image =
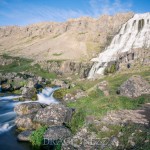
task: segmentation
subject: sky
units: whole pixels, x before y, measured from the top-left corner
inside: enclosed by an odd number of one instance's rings
[[[84,16],[88,16],[97,18],[98,17],[103,14],[107,14],[111,15],[115,14],[119,12],[126,12],[131,11],[137,13],[139,13],[150,12],[150,0],[0,0],[0,26],[9,25],[20,25],[22,26],[34,23],[52,21],[59,22],[63,22],[71,18],[76,18]]]

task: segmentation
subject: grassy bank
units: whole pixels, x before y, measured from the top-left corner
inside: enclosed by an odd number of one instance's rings
[[[23,72],[32,73],[36,75],[41,76],[48,79],[52,78],[56,78],[56,74],[54,73],[49,73],[49,72],[42,69],[39,64],[32,65],[33,61],[34,60],[28,59],[17,57],[12,57],[5,54],[6,55],[2,55],[3,58],[6,59],[11,59],[14,61],[11,64],[5,65],[4,66],[0,65],[0,73],[6,73],[17,72],[15,73]]]

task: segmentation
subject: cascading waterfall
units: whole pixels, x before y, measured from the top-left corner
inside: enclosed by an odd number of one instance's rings
[[[21,102],[12,100],[15,99],[22,97],[23,96],[15,96],[11,95],[13,96],[6,96],[0,97],[0,134],[4,133],[4,132],[8,131],[13,127],[15,126],[15,122],[16,114],[14,111],[15,104],[16,105],[22,103],[28,103],[33,101],[29,101]],[[43,89],[41,93],[37,94],[38,98],[38,100],[36,102],[45,104],[56,103],[56,104],[59,103],[53,96],[54,91],[59,89],[59,87],[57,87],[51,88],[47,87]]]
[[[150,13],[146,13],[142,14],[135,14],[133,18],[132,18],[122,26],[119,32],[113,39],[110,45],[111,46],[108,46],[104,52],[100,53],[98,57],[97,58],[93,58],[91,61],[95,62],[90,71],[88,77],[89,79],[95,77],[96,74],[101,75],[103,75],[104,71],[107,66],[108,62],[114,61],[117,60],[118,53],[119,54],[129,51],[133,49],[140,48],[149,48],[150,46]]]
[[[52,88],[46,87],[48,88],[44,88],[42,91],[42,93],[37,94],[38,98],[38,102],[46,104],[54,103],[58,103],[58,102],[53,96],[54,90],[55,92],[58,88],[59,90],[59,87]]]

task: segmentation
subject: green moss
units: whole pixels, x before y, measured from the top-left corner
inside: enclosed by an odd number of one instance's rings
[[[30,136],[30,141],[34,147],[35,146],[40,147],[42,144],[43,140],[43,136],[45,132],[47,129],[47,127],[45,126],[43,126],[39,128],[33,132]]]
[[[60,90],[56,90],[53,95],[56,99],[62,100],[67,93],[68,92],[67,89],[58,89]]]

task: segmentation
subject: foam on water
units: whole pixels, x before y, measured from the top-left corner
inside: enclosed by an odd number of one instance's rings
[[[48,87],[44,89],[43,88],[42,93],[37,94],[38,98],[38,102],[46,104],[55,103],[59,103],[53,96],[53,92],[58,89],[60,88],[56,87],[58,88],[48,88]]]
[[[93,58],[91,61],[95,62],[95,63],[90,71],[88,78],[93,78],[96,74],[103,75],[104,71],[107,66],[108,62],[114,61],[117,60],[118,54],[120,54],[131,50],[137,48],[149,48],[150,46],[150,13],[146,13],[142,14],[135,14],[133,18],[132,18],[121,27],[120,31],[113,39],[111,43],[106,49],[104,52],[100,53],[98,57],[97,58]]]

